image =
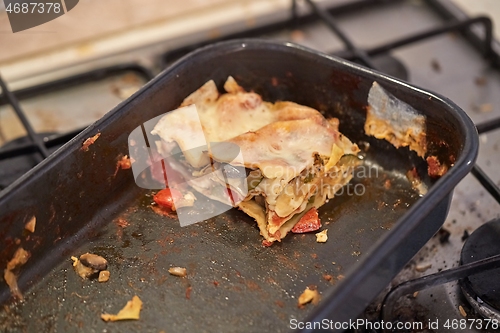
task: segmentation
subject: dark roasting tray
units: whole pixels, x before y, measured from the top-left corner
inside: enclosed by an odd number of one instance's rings
[[[19,272],[19,284],[25,296],[24,304],[13,302],[8,286],[2,282],[0,300],[5,306],[0,317],[0,331],[59,332],[195,332],[288,332],[290,319],[309,320],[327,318],[337,322],[356,318],[412,257],[440,228],[447,214],[454,186],[470,171],[477,154],[478,141],[475,127],[463,111],[447,99],[368,69],[291,44],[252,40],[238,40],[208,46],[185,57],[155,78],[129,99],[119,105],[0,194],[0,214],[1,264],[3,268],[20,245],[32,255]],[[357,177],[351,182],[365,186],[365,195],[340,195],[321,208],[320,216],[330,238],[326,244],[316,243],[314,235],[289,235],[281,243],[263,248],[254,220],[234,209],[207,221],[181,228],[178,221],[155,214],[150,206],[153,191],[139,188],[134,182],[131,170],[121,170],[114,176],[117,159],[121,154],[128,154],[127,138],[133,129],[152,118],[176,108],[185,97],[212,78],[220,88],[229,74],[247,89],[257,91],[268,101],[289,100],[317,108],[326,115],[339,117],[342,132],[365,149],[364,167],[372,169],[372,174]],[[426,177],[426,162],[407,149],[396,149],[386,142],[365,136],[363,129],[368,92],[373,81],[427,116],[428,153],[448,163],[455,156],[455,164],[445,176],[435,182]],[[107,283],[83,280],[73,272],[70,257],[87,251],[102,255],[108,259],[111,278]],[[101,312],[117,313],[134,294],[144,302],[140,321],[105,323],[100,318]],[[316,285],[323,299],[317,306],[309,304],[302,309],[297,308],[297,298],[308,285]],[[414,166],[431,190],[421,199],[411,187],[405,175]],[[172,277],[167,271],[170,266],[184,266],[189,271],[186,278]],[[33,214],[37,217],[36,231],[31,235],[24,232],[24,225]],[[81,150],[83,141],[99,132],[102,136],[86,151]],[[330,282],[323,278],[327,273],[333,277]],[[190,286],[189,300],[186,293]]]

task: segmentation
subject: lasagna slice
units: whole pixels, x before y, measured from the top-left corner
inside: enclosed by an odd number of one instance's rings
[[[178,149],[183,155],[175,165],[166,164],[183,175],[186,184],[193,190],[209,198],[240,209],[256,220],[266,245],[282,239],[306,213],[321,206],[352,178],[353,169],[357,165],[359,148],[339,132],[337,118],[326,119],[315,109],[291,102],[266,103],[257,93],[247,92],[230,76],[224,86],[226,93],[220,95],[214,82],[210,81],[186,98],[179,109],[168,113],[160,119],[151,133],[161,139],[155,143],[163,157]]]
[[[398,99],[384,90],[377,82],[373,82],[368,97],[368,103],[366,120],[364,128],[366,134],[374,137],[378,139],[384,139],[391,143],[395,148],[406,147],[414,151],[423,159],[427,152],[426,133],[426,118],[411,106]]]

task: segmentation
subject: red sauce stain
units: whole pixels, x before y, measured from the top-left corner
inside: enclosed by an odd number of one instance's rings
[[[281,308],[285,307],[284,306],[284,302],[280,300],[276,300],[278,301],[275,301],[275,304]]]
[[[256,291],[261,289],[259,285],[253,281],[252,280],[248,280],[246,281],[245,282],[245,283],[248,289],[253,290],[251,291]]]
[[[188,287],[187,287],[185,295],[186,299],[188,299],[189,300],[191,296],[192,287],[190,286]]]

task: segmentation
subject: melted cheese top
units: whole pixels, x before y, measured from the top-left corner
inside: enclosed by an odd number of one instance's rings
[[[191,165],[196,168],[200,168],[210,163],[207,153],[210,142],[222,142],[246,132],[253,131],[275,121],[275,114],[272,110],[272,104],[264,102],[258,94],[242,92],[236,87],[226,84],[226,88],[234,92],[219,96],[217,89],[213,81],[209,81],[198,90],[185,99],[180,108],[168,113],[161,118],[151,133],[159,135],[161,139],[167,142],[176,141],[183,152],[188,152],[186,158]],[[196,149],[196,147],[204,147],[204,149]]]

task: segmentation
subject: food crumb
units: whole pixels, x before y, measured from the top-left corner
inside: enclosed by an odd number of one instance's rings
[[[192,289],[192,287],[190,286],[188,287],[187,287],[185,295],[186,299],[188,299],[189,301],[191,293]]]
[[[86,152],[87,151],[89,150],[89,146],[95,143],[98,138],[100,137],[101,133],[97,133],[97,134],[93,136],[88,138],[84,141],[82,145],[81,150]]]
[[[428,156],[426,160],[426,161],[428,165],[428,175],[431,177],[435,178],[443,176],[448,171],[448,167],[440,162],[437,157],[438,156]]]
[[[309,287],[308,286],[300,296],[299,295],[298,302],[298,306],[301,307],[306,304],[310,302],[314,305],[318,304],[320,300],[320,296],[318,292],[315,288]]]
[[[324,274],[323,276],[324,280],[328,281],[332,281],[333,277],[332,275],[328,274]]]
[[[140,313],[142,306],[142,302],[138,296],[133,296],[132,300],[127,302],[124,308],[121,309],[116,315],[110,314],[104,313],[106,314],[101,314],[101,318],[105,321],[132,320],[140,320]]]
[[[494,111],[493,110],[493,105],[490,103],[484,103],[482,104],[481,104],[479,108],[480,112],[486,113]]]
[[[315,234],[316,236],[316,242],[320,243],[324,243],[327,242],[328,238],[327,234],[328,230],[329,229],[326,229],[320,232]]]
[[[6,269],[5,271],[4,269],[4,279],[9,287],[12,295],[13,295],[18,298],[18,299],[23,300],[23,298],[22,294],[19,289],[17,282],[17,278],[15,274],[11,271]]]
[[[115,177],[116,175],[120,169],[122,170],[126,170],[131,168],[132,161],[131,160],[128,156],[129,155],[123,155],[125,156],[119,155],[114,174]]]
[[[472,108],[475,112],[484,113],[488,113],[493,111],[493,105],[490,103],[483,103],[478,105],[473,103]]]
[[[291,35],[291,37],[292,41],[297,42],[304,40],[305,36],[304,32],[300,30],[296,29],[297,30],[293,30],[290,35]]]
[[[108,270],[104,270],[104,271],[99,272],[98,282],[107,282],[109,280],[110,276],[110,272]]]
[[[440,228],[438,232],[439,241],[442,245],[443,244],[449,241],[449,238],[451,234],[449,231],[442,227],[443,228]]]
[[[418,272],[424,272],[433,266],[432,265],[431,263],[420,263],[415,266],[415,270]]]
[[[417,297],[419,292],[417,291],[413,293],[413,298],[416,298]]]
[[[463,317],[467,317],[467,314],[464,308],[460,305],[459,306],[459,311],[460,313]]]
[[[71,257],[71,260],[73,260],[73,266],[77,274],[83,279],[92,277],[101,271],[106,270],[108,263],[106,259],[100,256],[93,254],[89,253],[85,253],[78,258],[74,256]]]
[[[25,225],[25,229],[30,232],[33,233],[34,233],[36,224],[36,218],[34,215]]]
[[[29,258],[30,257],[30,253],[22,248],[23,247],[19,247],[14,254],[13,258],[8,262],[7,266],[7,270],[12,270],[25,264]]]
[[[127,220],[126,220],[122,218],[117,218],[119,219],[115,220],[115,224],[119,227],[124,228],[128,227],[130,225]]]
[[[21,300],[23,300],[23,296],[18,287],[16,274],[13,272],[15,269],[20,267],[26,263],[30,256],[30,253],[21,247],[19,247],[14,254],[12,259],[8,262],[5,270],[4,271],[4,279],[9,287],[12,294]]]
[[[410,183],[413,188],[418,191],[418,193],[422,196],[426,194],[427,192],[427,187],[421,180],[415,167],[414,167],[406,173],[406,176]]]
[[[185,277],[187,274],[187,272],[186,268],[180,267],[173,267],[169,268],[168,272],[172,275],[180,277]]]
[[[431,66],[434,71],[438,73],[441,72],[441,66],[437,59],[432,59],[431,62]]]
[[[94,254],[88,253],[84,253],[86,254],[81,255],[79,259],[80,262],[87,267],[90,267],[100,271],[106,269],[108,264],[107,260],[101,256]]]

